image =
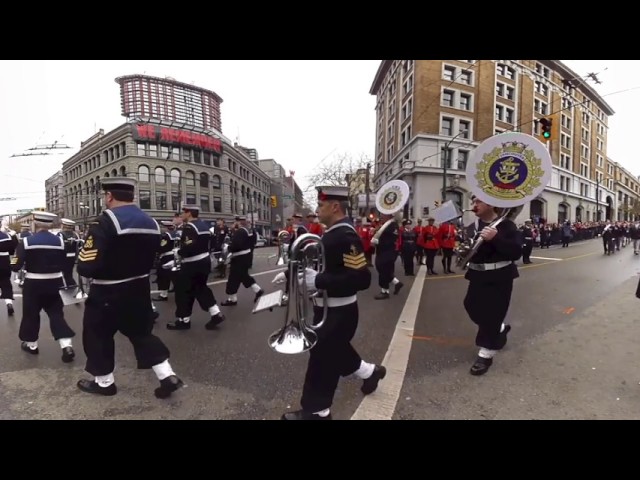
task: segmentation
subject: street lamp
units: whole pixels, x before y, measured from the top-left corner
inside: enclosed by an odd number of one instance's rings
[[[595,221],[601,221],[600,214],[599,193],[600,178],[598,174],[597,176],[596,181],[596,212],[597,220]]]
[[[79,208],[80,208],[83,219],[84,226],[83,228],[85,232],[87,229],[87,223],[88,211],[90,207],[82,202],[79,202]]]

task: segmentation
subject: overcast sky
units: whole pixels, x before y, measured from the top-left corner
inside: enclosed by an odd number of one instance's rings
[[[11,213],[18,209],[45,206],[44,180],[60,169],[63,161],[78,150],[80,143],[102,128],[107,132],[126,121],[120,114],[119,86],[115,81],[115,77],[131,74],[144,74],[162,77],[167,76],[214,91],[222,98],[222,134],[244,146],[257,149],[260,158],[274,158],[287,170],[293,170],[298,184],[305,189],[305,179],[324,158],[328,162],[339,154],[366,155],[373,159],[375,147],[375,97],[368,94],[380,60],[346,61],[10,61],[2,60],[0,64],[4,73],[0,78],[0,132],[0,214]],[[582,60],[564,62],[578,74],[598,73],[603,85],[591,85],[602,95],[633,88],[633,90],[604,97],[616,112],[610,121],[608,155],[635,174],[640,174],[640,166],[635,162],[636,111],[640,105],[640,61]],[[56,142],[72,146],[73,150],[43,150],[53,155],[11,157],[16,154],[41,152],[27,149]]]

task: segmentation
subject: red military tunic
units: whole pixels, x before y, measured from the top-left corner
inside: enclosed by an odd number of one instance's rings
[[[422,227],[422,232],[423,244],[422,244],[425,249],[432,250],[438,250],[440,247],[437,236],[438,236],[438,228],[431,225],[426,226]]]
[[[438,230],[437,237],[438,242],[441,248],[450,249],[455,248],[456,236],[456,229],[452,224],[446,223],[442,224]]]
[[[322,236],[323,232],[322,226],[318,223],[313,223],[309,224],[308,229],[309,233],[316,234],[314,235]]]

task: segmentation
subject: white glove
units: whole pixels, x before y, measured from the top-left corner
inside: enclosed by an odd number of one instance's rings
[[[272,283],[277,284],[281,284],[286,282],[287,281],[285,272],[281,272],[277,274],[272,281]]]
[[[374,238],[371,240],[371,244],[375,246],[377,246],[379,242],[378,238]]]

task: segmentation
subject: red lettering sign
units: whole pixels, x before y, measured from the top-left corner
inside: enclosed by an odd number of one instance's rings
[[[159,127],[159,141],[161,142],[196,146],[201,148],[215,151],[221,154],[222,148],[221,140],[203,134],[163,127]],[[138,138],[142,140],[158,140],[158,132],[155,125],[141,124],[136,126],[136,133]]]

